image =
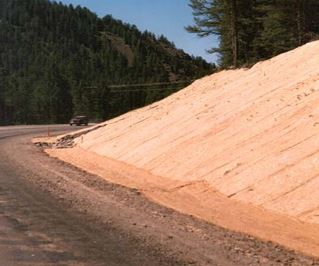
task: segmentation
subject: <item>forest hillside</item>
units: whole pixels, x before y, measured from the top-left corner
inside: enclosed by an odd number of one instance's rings
[[[101,18],[85,8],[69,6],[45,0],[0,0],[0,124],[65,123],[75,114],[85,114],[94,120],[98,120],[110,118],[130,110],[146,105],[162,98],[179,89],[192,80],[212,72],[215,67],[200,58],[192,57],[176,47],[163,36],[156,36],[149,32],[141,32],[133,25],[126,24],[109,16]],[[124,84],[135,84],[173,82],[185,80],[184,84],[148,87],[120,88],[110,89],[107,85]]]

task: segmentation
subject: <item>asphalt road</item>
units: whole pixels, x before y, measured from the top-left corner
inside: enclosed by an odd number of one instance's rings
[[[158,265],[319,265],[318,260],[285,249],[275,244],[261,241],[249,236],[229,231],[155,204],[147,200],[137,191],[112,184],[69,165],[47,156],[30,141],[32,137],[47,134],[48,126],[18,126],[16,127],[0,127],[0,265],[145,265],[149,266]],[[49,126],[51,134],[73,130],[68,125]]]
[[[23,172],[18,170],[10,159],[10,155],[15,157],[15,153],[8,148],[1,146],[0,153],[0,247],[0,265],[40,265],[71,264],[78,265],[81,260],[71,253],[65,248],[55,244],[55,240],[47,234],[47,228],[41,227],[43,223],[56,228],[58,233],[58,226],[53,224],[54,216],[65,216],[63,210],[56,209],[55,203],[50,201],[47,196],[36,190],[24,178]],[[63,125],[59,126],[28,126],[0,127],[0,144],[8,143],[18,137],[29,135],[46,135],[49,128],[50,132],[70,130],[70,128]],[[34,225],[41,230],[33,230]],[[36,164],[31,167],[36,168]],[[47,220],[50,220],[50,225]]]

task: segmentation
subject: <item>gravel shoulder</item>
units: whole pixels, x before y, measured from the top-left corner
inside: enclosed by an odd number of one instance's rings
[[[270,242],[264,242],[252,237],[227,230],[161,206],[148,200],[136,190],[113,184],[56,159],[48,157],[43,151],[31,143],[31,138],[41,132],[42,128],[30,134],[22,134],[23,130],[12,137],[13,133],[0,135],[0,161],[1,217],[8,223],[8,227],[17,226],[36,249],[42,249],[38,256],[33,256],[34,262],[20,259],[21,265],[83,265],[319,265],[319,260],[286,249]]]

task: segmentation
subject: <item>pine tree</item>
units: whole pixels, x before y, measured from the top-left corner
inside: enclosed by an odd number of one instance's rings
[[[287,51],[314,39],[318,38],[319,30],[319,2],[314,0],[206,0],[190,0],[190,5],[193,10],[195,25],[186,28],[189,32],[198,34],[201,38],[210,35],[217,35],[219,38],[219,47],[214,47],[209,51],[219,53],[221,67],[249,65],[260,60],[266,59],[283,52]]]
[[[240,45],[242,42],[241,38],[243,37],[241,24],[244,18],[244,11],[249,8],[248,1],[244,1],[232,0],[190,0],[190,6],[193,10],[195,25],[193,26],[189,26],[185,29],[189,32],[194,33],[201,37],[205,37],[209,35],[215,35],[219,36],[219,41],[220,43],[218,48],[213,48],[208,52],[214,53],[218,52],[221,56],[220,64],[225,67],[230,66],[237,67],[242,60],[240,53]]]

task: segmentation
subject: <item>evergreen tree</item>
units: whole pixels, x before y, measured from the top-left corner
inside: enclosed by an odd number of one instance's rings
[[[314,0],[206,0],[190,0],[190,5],[193,10],[195,25],[186,28],[189,32],[198,34],[201,38],[213,34],[219,36],[219,47],[211,49],[210,52],[217,52],[220,56],[220,65],[223,67],[249,65],[260,60],[266,59],[278,54],[294,48],[316,38],[319,32],[319,2]]]

